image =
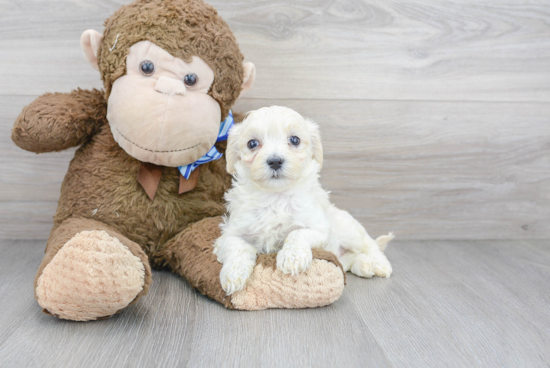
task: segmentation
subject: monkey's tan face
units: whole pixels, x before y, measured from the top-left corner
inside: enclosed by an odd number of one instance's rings
[[[141,41],[132,46],[126,60],[127,74],[117,79],[113,85],[109,99],[107,116],[115,140],[127,153],[140,161],[174,167],[189,164],[199,159],[211,149],[217,138],[221,121],[221,110],[217,101],[207,93],[214,80],[214,71],[199,57],[194,56],[192,62],[188,63],[172,56],[166,51],[149,41]]]

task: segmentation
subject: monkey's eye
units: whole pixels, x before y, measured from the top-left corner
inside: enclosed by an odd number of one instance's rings
[[[148,60],[145,60],[141,62],[140,66],[140,70],[143,75],[147,76],[151,76],[155,72],[155,68],[154,63]]]
[[[185,76],[183,80],[185,85],[190,87],[196,84],[198,80],[197,74],[191,73],[186,75]]]
[[[252,149],[256,148],[259,144],[259,142],[257,140],[253,139],[254,140],[250,140],[247,144],[248,148],[252,150]]]
[[[300,144],[300,138],[296,136],[291,136],[289,139],[289,141],[292,145],[297,146]]]

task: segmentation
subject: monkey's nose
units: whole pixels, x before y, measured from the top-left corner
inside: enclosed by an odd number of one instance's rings
[[[270,157],[267,161],[267,162],[271,169],[275,170],[276,171],[280,169],[283,164],[284,160],[280,157],[274,156],[275,157]]]
[[[181,95],[185,96],[186,92],[185,86],[182,80],[172,78],[164,76],[161,76],[158,80],[155,86],[155,90],[161,93],[171,95]]]

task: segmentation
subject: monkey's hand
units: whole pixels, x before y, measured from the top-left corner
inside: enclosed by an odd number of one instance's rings
[[[106,123],[106,114],[107,106],[104,96],[104,92],[94,89],[90,91],[78,89],[68,94],[64,93],[48,93],[39,97],[29,105],[25,107],[15,122],[12,132],[12,141],[21,148],[36,153],[59,151],[82,144],[93,135],[102,124]]]

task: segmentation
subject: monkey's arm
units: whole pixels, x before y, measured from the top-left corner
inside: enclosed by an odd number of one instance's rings
[[[15,122],[12,132],[12,140],[21,148],[32,152],[39,153],[65,150],[65,149],[83,144],[86,140],[94,134],[99,126],[106,122],[106,112],[107,106],[104,96],[104,92],[95,89],[91,90],[85,90],[77,89],[68,94],[64,93],[48,93],[39,97],[29,105],[25,107]]]

